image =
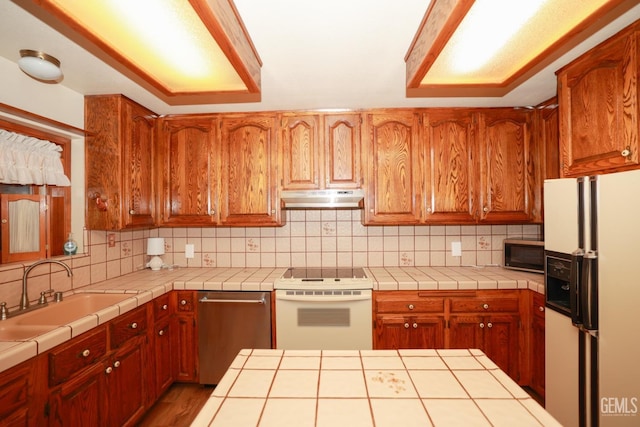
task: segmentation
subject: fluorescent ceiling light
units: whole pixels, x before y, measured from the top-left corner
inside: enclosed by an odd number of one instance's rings
[[[40,5],[128,70],[137,75],[167,96],[191,94],[222,93],[260,93],[260,61],[232,1],[225,0],[40,0]]]
[[[424,95],[438,95],[437,90],[442,89],[442,95],[451,94],[442,88],[488,88],[477,95],[487,95],[490,90],[497,88],[508,88],[501,95],[514,87],[508,87],[531,69],[551,56],[579,32],[625,1],[623,0],[539,0],[515,1],[511,0],[433,0],[406,57],[408,94],[413,89],[424,89]],[[460,95],[473,95],[469,92],[461,91]]]

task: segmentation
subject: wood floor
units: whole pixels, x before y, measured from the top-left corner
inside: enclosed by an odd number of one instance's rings
[[[189,426],[213,391],[213,387],[208,387],[197,384],[192,384],[174,383],[147,413],[143,419],[138,424],[139,427],[176,427]]]

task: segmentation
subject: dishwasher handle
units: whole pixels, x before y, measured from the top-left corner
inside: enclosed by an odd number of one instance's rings
[[[261,299],[254,300],[232,299],[210,299],[205,296],[198,301],[201,303],[231,303],[254,304],[264,304],[267,303],[263,295]]]

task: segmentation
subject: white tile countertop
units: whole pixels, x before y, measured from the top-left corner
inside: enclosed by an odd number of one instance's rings
[[[65,297],[73,293],[88,292],[121,293],[131,294],[131,298],[125,300],[111,307],[60,327],[41,335],[20,340],[0,341],[0,372],[48,350],[99,325],[139,306],[171,290],[194,290],[271,291],[275,280],[283,274],[286,268],[178,268],[171,270],[164,269],[156,273],[147,269],[91,285],[65,293]],[[367,267],[367,274],[374,280],[374,290],[431,290],[506,289],[530,289],[544,294],[544,283],[542,274],[529,273],[505,269],[498,267]]]
[[[558,422],[479,350],[370,350],[366,351],[312,350],[246,350],[240,352],[191,425],[195,427],[257,426],[264,427],[345,426],[356,427],[465,426],[561,426]]]

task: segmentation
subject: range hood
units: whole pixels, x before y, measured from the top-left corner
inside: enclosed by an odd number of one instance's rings
[[[283,208],[290,209],[359,209],[363,208],[364,193],[363,189],[343,190],[328,189],[330,190],[290,190],[281,192],[281,201]]]

